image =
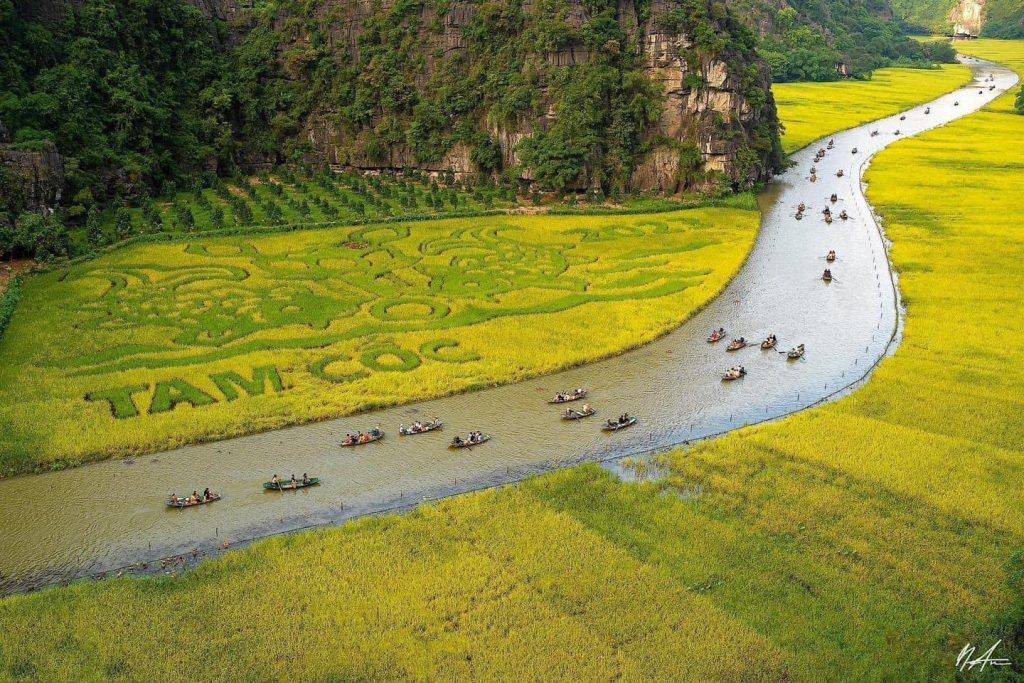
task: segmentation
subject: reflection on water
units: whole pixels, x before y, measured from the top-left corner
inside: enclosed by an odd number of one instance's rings
[[[0,481],[0,515],[8,544],[0,558],[0,583],[9,590],[35,582],[100,571],[195,549],[213,550],[264,534],[334,522],[369,513],[406,507],[424,500],[513,481],[535,473],[586,461],[602,461],[670,446],[790,413],[819,401],[861,377],[884,354],[897,326],[896,298],[881,238],[860,188],[861,171],[870,155],[894,141],[895,118],[836,135],[835,149],[817,164],[818,182],[806,179],[816,145],[794,156],[795,165],[762,197],[763,228],[749,261],[723,295],[682,328],[645,347],[602,362],[509,386],[178,450],[129,461],[112,461],[62,472]],[[957,93],[935,100],[927,117],[916,107],[899,126],[906,136],[966,114],[1004,92],[1017,79],[1010,71],[986,64],[976,71],[997,74],[997,89],[953,107]],[[756,342],[774,332],[782,351],[803,342],[808,350],[804,359],[789,362],[783,353],[754,346],[731,353],[704,340],[711,328]],[[597,416],[571,423],[560,420],[560,408],[545,402],[555,391],[576,386],[588,387]],[[223,493],[224,501],[184,511],[164,509],[165,495],[208,485]],[[293,492],[265,492],[260,484],[274,474],[310,473],[323,480],[321,487]],[[341,435],[379,423],[389,435],[378,443],[351,449],[337,448]],[[397,426],[437,415],[446,423],[442,431],[399,439]],[[479,429],[495,436],[487,445],[456,451],[445,448],[453,435]],[[625,412],[639,416],[637,426],[611,434],[599,431],[602,420]],[[839,196],[834,211],[846,209],[851,219],[826,225],[820,212],[833,192]],[[825,254],[833,248],[838,254],[832,283],[821,282]],[[722,382],[721,372],[742,363],[748,376],[736,382]],[[793,217],[801,200],[809,206],[803,221]],[[889,135],[869,136],[876,128]]]

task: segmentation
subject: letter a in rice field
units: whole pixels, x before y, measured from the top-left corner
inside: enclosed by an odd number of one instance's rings
[[[150,389],[148,384],[136,385],[105,390],[86,394],[85,399],[90,402],[107,401],[114,417],[118,419],[125,419],[138,416],[139,410],[132,397],[133,395]]]
[[[217,402],[214,398],[200,389],[181,379],[177,379],[164,382],[157,382],[155,389],[153,399],[149,409],[149,414],[153,414],[171,411],[179,404],[186,403],[194,407],[209,405]]]
[[[238,373],[233,371],[213,374],[210,378],[228,401],[236,400],[239,396],[238,388],[250,396],[264,395],[268,382],[274,392],[281,393],[284,389],[283,383],[277,369],[273,366],[263,366],[252,369],[252,380],[247,380]]]

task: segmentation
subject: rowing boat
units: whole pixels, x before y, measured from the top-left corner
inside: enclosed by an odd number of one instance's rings
[[[385,434],[382,432],[377,432],[379,433],[364,435],[370,437],[364,440],[344,441],[339,445],[342,447],[351,447],[369,444],[384,438]]]
[[[582,390],[578,391],[575,391],[571,393],[561,393],[556,395],[556,396],[547,402],[550,404],[560,404],[579,400],[587,396],[587,390]]]
[[[221,494],[211,493],[209,497],[192,502],[188,502],[188,498],[180,498],[176,501],[169,498],[166,506],[181,509],[203,505],[221,500]]]
[[[624,422],[607,422],[601,427],[602,431],[613,432],[632,426],[637,423],[637,417],[631,417]]]
[[[457,449],[467,448],[485,443],[491,439],[491,435],[482,435],[479,439],[472,441],[465,439],[461,439],[458,441],[452,441],[448,448]]]
[[[589,408],[586,412],[569,409],[562,416],[562,420],[577,420],[592,416],[597,413],[594,408]]]
[[[263,482],[263,489],[278,491],[295,490],[319,485],[321,480],[317,477],[311,477],[308,481],[298,480],[293,481],[289,480],[281,481],[277,483],[272,482]]]
[[[425,433],[439,429],[444,425],[440,420],[434,420],[434,421],[423,424],[418,428],[414,426],[409,427],[401,426],[399,432],[400,436],[416,435]]]

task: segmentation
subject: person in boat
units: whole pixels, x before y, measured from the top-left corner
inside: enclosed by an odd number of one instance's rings
[[[205,501],[210,500],[212,494],[209,488],[205,488],[203,493],[202,498]]]
[[[823,278],[826,279],[830,279],[832,278],[832,274],[830,270],[831,269],[825,269],[823,274]]]
[[[297,481],[296,477],[293,472],[293,474],[291,476],[290,483],[293,487],[297,482]]]
[[[181,501],[178,496],[174,493],[173,492],[170,498],[171,503],[175,505],[179,504]]]
[[[830,207],[826,206],[823,210],[822,213],[825,215],[830,215],[831,213]]]
[[[459,446],[463,444],[463,441],[461,437],[457,435],[453,439],[453,445]]]
[[[582,415],[586,415],[590,413],[590,408],[589,404],[583,404],[582,409]]]
[[[373,438],[379,438],[383,434],[379,428],[376,427],[371,430],[370,435]]]
[[[848,220],[848,215],[846,211],[842,210],[840,214],[840,218],[844,220]]]
[[[195,490],[194,491],[190,498],[189,502],[193,504],[197,503],[200,501],[199,497],[198,492],[199,491]]]
[[[302,479],[302,483],[305,485],[309,485],[310,481],[310,479],[308,475],[308,473],[304,473]]]
[[[279,483],[279,478],[277,474],[275,473],[272,478],[271,482],[274,486],[278,486],[280,482]]]

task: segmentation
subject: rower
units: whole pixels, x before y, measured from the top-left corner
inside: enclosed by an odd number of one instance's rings
[[[277,474],[274,474],[271,480],[271,483],[276,486],[279,484],[279,478]]]
[[[310,479],[307,472],[303,474],[302,482],[304,485],[308,485],[310,483]]]

